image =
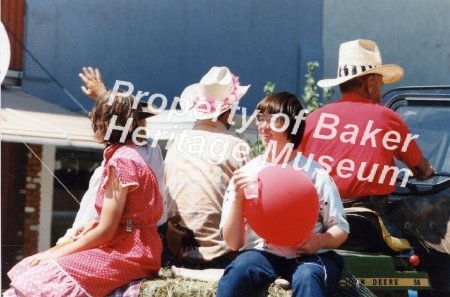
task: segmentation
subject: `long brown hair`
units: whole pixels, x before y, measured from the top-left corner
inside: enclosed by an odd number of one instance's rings
[[[108,104],[112,91],[108,91],[98,98],[92,110],[88,115],[92,122],[92,128],[95,134],[101,136],[101,143],[114,144],[121,143],[122,131],[123,130],[113,129],[108,139],[104,139],[113,116],[117,116],[114,125],[117,126],[125,127],[129,118],[132,118],[132,122],[126,136],[125,141],[132,138],[133,131],[139,127],[145,127],[145,120],[139,119],[138,113],[142,111],[142,104],[138,103],[136,108],[132,108],[135,100],[134,96],[115,96],[111,105]],[[116,93],[124,93],[124,91],[120,90]]]

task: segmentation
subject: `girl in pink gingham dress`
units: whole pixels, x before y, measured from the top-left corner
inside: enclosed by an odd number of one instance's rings
[[[156,176],[136,149],[136,146],[128,140],[126,144],[111,144],[104,152],[104,169],[96,200],[96,208],[100,216],[99,222],[70,244],[26,258],[10,270],[8,275],[12,281],[9,289],[4,295],[11,296],[106,296],[115,289],[137,279],[155,277],[159,272],[162,246],[157,230],[157,222],[162,213],[162,199],[159,192]],[[113,104],[124,104],[125,98]],[[102,96],[96,105],[103,103]]]

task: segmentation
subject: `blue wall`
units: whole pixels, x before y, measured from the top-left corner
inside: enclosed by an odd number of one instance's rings
[[[450,0],[379,0],[375,1],[369,0],[341,0],[337,1],[324,1],[323,28],[324,68],[324,77],[336,77],[339,44],[344,41],[354,40],[359,38],[372,39],[379,45],[384,63],[400,64],[406,71],[403,80],[393,85],[385,85],[384,91],[397,87],[411,85],[431,85],[450,84]]]
[[[301,95],[305,81],[306,63],[311,60],[322,62],[322,1],[295,0],[251,0],[247,1],[233,0],[216,1],[206,0],[168,0],[164,1],[148,0],[77,0],[42,0],[27,1],[26,20],[26,44],[31,52],[66,89],[89,110],[92,104],[80,91],[81,82],[77,76],[82,66],[91,65],[102,69],[105,82],[111,87],[116,79],[133,82],[136,90],[165,94],[169,100],[181,93],[185,86],[199,81],[212,65],[226,65],[240,77],[241,83],[253,85],[240,105],[253,109],[263,95],[263,87],[269,79],[277,84],[276,90],[289,90]],[[73,110],[80,109],[27,54],[25,61],[23,87],[30,93]],[[321,67],[316,73],[318,78],[322,77]]]

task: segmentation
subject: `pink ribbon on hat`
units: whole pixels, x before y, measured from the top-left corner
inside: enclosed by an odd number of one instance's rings
[[[213,98],[205,97],[207,98],[201,98],[200,96],[196,96],[193,100],[193,101],[195,105],[200,102],[205,102],[209,105],[210,109],[208,110],[206,104],[201,104],[201,106],[196,107],[200,110],[214,112],[219,106],[227,108],[234,103],[237,99],[239,95],[238,91],[240,86],[239,77],[232,74],[233,87],[232,85],[233,89],[228,97],[221,101],[218,101]]]

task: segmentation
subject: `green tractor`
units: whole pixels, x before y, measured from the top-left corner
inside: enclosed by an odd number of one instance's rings
[[[400,232],[402,236],[392,236],[376,213],[366,208],[350,208],[346,210],[351,229],[351,234],[339,253],[344,257],[346,265],[336,296],[389,296],[450,297],[450,124],[450,86],[440,87],[409,87],[394,89],[383,96],[383,104],[397,112],[406,122],[413,134],[419,135],[417,142],[437,173],[431,178],[422,182],[410,177],[405,187],[402,177],[398,177],[396,190],[389,198],[389,204],[386,217]],[[399,163],[398,168],[404,168],[404,165]]]

